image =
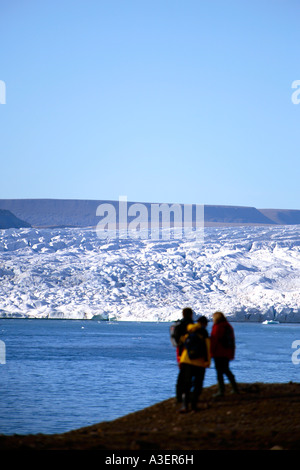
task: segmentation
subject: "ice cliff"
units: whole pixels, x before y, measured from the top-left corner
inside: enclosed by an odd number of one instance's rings
[[[91,319],[108,319],[146,321],[167,321],[179,318],[183,306],[191,306],[197,314],[211,315],[218,308],[235,320],[261,321],[267,318],[276,318],[281,321],[300,322],[300,226],[273,226],[228,227],[206,228],[204,243],[185,239],[152,241],[148,239],[99,239],[94,228],[35,229],[31,228],[0,230],[0,317]]]

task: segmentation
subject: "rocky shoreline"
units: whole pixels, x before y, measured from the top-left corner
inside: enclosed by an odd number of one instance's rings
[[[172,450],[176,451],[207,450],[300,450],[300,383],[291,382],[283,384],[269,384],[263,383],[239,384],[240,391],[239,395],[231,395],[229,387],[221,400],[212,397],[216,390],[216,385],[204,389],[199,401],[199,410],[182,415],[178,412],[179,406],[174,397],[152,406],[109,422],[104,422],[61,434],[45,435],[41,434],[31,435],[16,435],[10,436],[0,435],[0,450],[130,450],[134,451],[147,450]]]

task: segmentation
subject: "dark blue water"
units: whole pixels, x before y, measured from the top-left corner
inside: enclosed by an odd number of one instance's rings
[[[4,341],[6,347],[5,364],[0,364],[0,434],[54,433],[61,432],[116,418],[174,396],[176,379],[178,371],[174,350],[169,339],[169,323],[104,322],[61,320],[14,320],[0,319],[0,340]],[[231,366],[238,382],[300,382],[300,366],[292,363],[293,342],[300,339],[300,324],[265,325],[254,323],[233,323],[237,342],[237,355]],[[205,387],[217,383],[213,363],[205,378]]]

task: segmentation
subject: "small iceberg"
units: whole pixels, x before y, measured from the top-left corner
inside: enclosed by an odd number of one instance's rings
[[[95,314],[94,316],[93,314],[92,320],[103,321],[109,321],[109,318],[106,316],[104,316],[100,314]]]
[[[280,322],[276,320],[265,320],[265,321],[261,323],[263,324],[279,324]]]
[[[112,322],[110,321],[115,321],[117,320],[116,316],[112,315],[100,314],[95,314],[94,316],[93,314],[92,320],[103,321]]]

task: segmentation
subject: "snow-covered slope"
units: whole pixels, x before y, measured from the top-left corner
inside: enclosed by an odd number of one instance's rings
[[[191,306],[197,314],[211,315],[218,308],[233,319],[259,321],[276,316],[280,321],[300,322],[300,226],[280,226],[254,227],[206,228],[204,244],[183,239],[151,241],[151,240],[122,239],[100,240],[93,228],[47,229],[12,229],[0,231],[0,317],[67,318],[71,319],[114,318],[118,320],[165,321],[176,319],[181,316],[181,308]]]
[[[0,209],[0,229],[17,228],[21,228],[30,227],[32,226],[28,223],[18,218],[8,210]]]

